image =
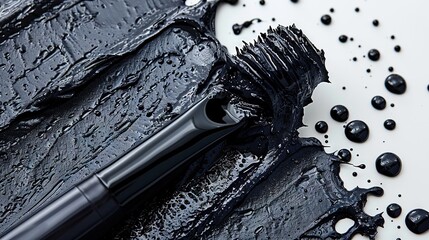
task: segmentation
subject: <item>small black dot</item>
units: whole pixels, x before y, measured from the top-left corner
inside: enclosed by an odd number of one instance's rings
[[[391,65],[388,69],[389,72],[393,72],[394,70],[394,69]]]
[[[366,72],[369,73],[371,72],[371,69],[367,69]]]
[[[273,23],[275,20],[276,22],[276,18],[272,18]]]
[[[391,35],[391,39],[394,40],[395,38],[395,36],[393,35]]]
[[[379,51],[376,49],[371,49],[368,53],[368,58],[373,61],[377,61],[379,60],[381,55]]]
[[[339,37],[339,41],[343,43],[346,43],[348,39],[349,38],[345,35],[340,35]]]
[[[354,172],[351,174],[355,177],[358,175],[357,172]]]
[[[384,127],[388,130],[394,130],[396,127],[396,123],[395,121],[391,119],[387,119],[384,123]]]
[[[357,61],[357,57],[353,57],[353,59],[352,60],[356,62]]]
[[[378,25],[379,27],[379,22],[376,18],[375,20],[373,20],[372,24],[377,27]]]
[[[330,12],[333,13],[335,12],[334,8],[330,8]]]
[[[296,3],[298,3],[298,0],[291,0],[291,2]]]
[[[361,10],[358,8],[359,7],[355,8],[355,12],[359,12]]]
[[[398,45],[397,44],[394,48],[394,49],[396,52],[400,52],[401,51],[401,47]]]

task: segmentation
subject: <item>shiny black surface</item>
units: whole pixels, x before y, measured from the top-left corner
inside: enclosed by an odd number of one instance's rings
[[[220,1],[201,1],[193,6],[185,6],[184,0],[118,0],[93,1],[71,0],[49,5],[47,1],[23,1],[7,7],[7,11],[23,13],[14,15],[18,23],[21,16],[29,20],[22,25],[15,25],[0,46],[4,57],[1,61],[0,152],[0,213],[0,232],[37,210],[41,206],[72,189],[75,185],[111,163],[149,137],[212,91],[233,92],[233,103],[253,117],[245,127],[215,144],[194,161],[181,167],[176,174],[144,200],[137,200],[131,214],[126,214],[126,219],[98,231],[96,237],[120,239],[139,238],[196,238],[229,236],[285,238],[316,237],[347,238],[359,233],[374,238],[378,227],[383,225],[382,215],[370,216],[362,211],[368,194],[382,195],[381,188],[345,190],[339,177],[339,164],[336,157],[325,153],[318,140],[298,138],[297,128],[302,127],[303,107],[311,102],[311,94],[318,84],[327,81],[323,52],[314,47],[301,31],[294,27],[277,27],[260,36],[255,43],[247,45],[232,57],[215,37],[214,24],[215,11]],[[345,215],[356,220],[356,227],[341,235],[335,232],[334,223]],[[275,217],[257,209],[274,209]],[[40,8],[40,13],[22,10]],[[38,5],[46,4],[46,8],[32,7]],[[302,205],[304,188],[306,200]]]
[[[358,143],[362,143],[366,141],[369,137],[370,131],[368,125],[364,122],[360,120],[353,120],[347,124],[344,130],[345,134],[345,135],[350,141]]]
[[[406,92],[407,86],[405,79],[400,75],[396,74],[390,74],[385,80],[385,85],[386,89],[392,93],[397,94],[403,94]]]
[[[339,122],[343,122],[347,121],[347,120],[349,116],[349,112],[347,108],[345,106],[341,105],[337,105],[333,107],[332,108],[330,111],[330,116],[335,120]]]
[[[393,177],[397,176],[401,172],[402,166],[402,162],[400,158],[395,154],[390,152],[386,152],[377,157],[375,164],[377,171],[381,174],[386,176]]]
[[[190,159],[206,149],[227,135],[237,130],[244,116],[237,115],[236,110],[226,101],[206,97],[197,103],[189,110],[110,165],[84,181],[54,201],[44,206],[29,218],[12,227],[12,231],[3,236],[2,239],[76,239],[84,236],[92,229],[101,224],[116,213],[121,207],[141,194],[148,188],[153,185]],[[213,112],[218,114],[214,117]]]

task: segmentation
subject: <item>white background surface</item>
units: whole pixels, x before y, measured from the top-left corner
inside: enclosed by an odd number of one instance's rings
[[[429,64],[429,13],[429,2],[424,0],[380,0],[376,1],[356,0],[301,0],[296,4],[286,0],[266,0],[266,6],[261,6],[258,0],[240,0],[238,6],[222,5],[218,12],[216,24],[218,38],[234,54],[235,46],[242,47],[242,41],[253,41],[259,32],[264,32],[270,26],[297,24],[317,47],[325,50],[326,64],[332,84],[322,84],[316,90],[313,97],[314,102],[306,108],[304,123],[309,126],[300,130],[301,136],[314,136],[324,143],[325,137],[314,130],[314,124],[321,119],[329,123],[327,152],[333,152],[343,148],[353,148],[352,164],[366,164],[367,168],[363,170],[349,166],[342,166],[341,176],[345,183],[346,188],[380,186],[386,191],[382,198],[370,197],[365,210],[371,216],[384,211],[390,203],[396,202],[402,206],[403,212],[399,218],[393,219],[383,214],[386,221],[384,229],[379,229],[378,239],[429,239],[429,232],[422,235],[415,235],[406,228],[404,220],[407,213],[416,208],[429,209],[429,142],[429,93],[427,89]],[[349,121],[357,119],[365,121],[370,127],[370,137],[365,144],[356,144],[347,140],[344,134],[343,123],[334,122],[329,115],[331,107],[338,104],[344,104],[350,111]],[[402,160],[403,166],[401,174],[394,178],[385,177],[377,173],[374,160],[382,153],[387,151],[395,152]],[[406,79],[408,86],[407,92],[403,95],[395,95],[387,91],[384,86],[384,80],[390,74],[387,69],[392,65],[396,72]],[[237,36],[232,33],[232,24],[259,17],[263,22],[254,24]],[[371,105],[371,98],[376,95],[383,95],[389,104],[384,111],[375,110]],[[372,47],[381,51],[381,58],[377,63],[363,57]],[[384,130],[383,123],[389,117],[397,122],[397,128],[393,131]],[[333,20],[330,26],[323,25],[320,21],[320,17],[325,14],[330,14]],[[353,42],[349,40],[345,45],[339,42],[338,37],[342,34],[355,38]],[[396,44],[402,47],[401,53],[396,53],[393,48]],[[377,18],[380,23],[379,27],[374,27],[371,22]],[[351,177],[354,171],[358,173],[358,177]],[[334,14],[329,12],[329,8],[335,8]],[[358,57],[357,63],[352,61],[352,57]],[[353,239],[365,239],[359,235]],[[371,69],[370,75],[366,71],[367,67]],[[360,12],[355,12],[356,7],[360,7]],[[390,39],[390,35],[395,35],[395,40]],[[396,107],[389,107],[392,102]],[[341,90],[344,85],[347,90]],[[272,21],[273,16],[277,21]]]

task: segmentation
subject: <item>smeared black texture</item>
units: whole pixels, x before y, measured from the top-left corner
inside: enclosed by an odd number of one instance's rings
[[[238,232],[242,237],[264,234],[280,238],[288,235],[305,238],[322,237],[339,237],[332,226],[343,216],[357,220],[355,226],[343,236],[350,236],[359,232],[372,238],[383,221],[379,215],[371,217],[362,212],[367,193],[381,194],[381,189],[346,191],[338,175],[339,167],[335,157],[326,154],[316,140],[298,138],[297,129],[302,126],[303,107],[310,102],[312,92],[318,84],[328,80],[323,55],[295,27],[271,29],[254,43],[247,45],[232,58],[214,36],[214,12],[219,2],[201,2],[193,7],[186,7],[183,1],[136,0],[114,1],[39,1],[33,0],[20,5],[7,1],[0,10],[5,12],[0,20],[0,48],[4,57],[0,59],[1,95],[0,118],[0,228],[1,232],[43,203],[64,192],[90,174],[104,166],[161,127],[174,116],[183,112],[203,95],[213,91],[228,91],[235,95],[235,102],[255,116],[245,129],[215,147],[178,175],[176,183],[168,185],[151,198],[138,202],[139,211],[126,222],[118,225],[112,236],[121,237],[175,238],[232,236]],[[276,209],[275,215],[267,215],[265,209]],[[315,191],[302,192],[305,186]]]

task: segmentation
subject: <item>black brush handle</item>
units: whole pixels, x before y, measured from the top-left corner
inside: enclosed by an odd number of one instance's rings
[[[210,98],[206,97],[196,104],[189,110],[107,167],[91,176],[63,195],[41,208],[32,215],[18,224],[0,239],[21,239],[25,240],[32,239],[78,239],[84,237],[112,217],[124,206],[132,200],[144,194],[145,191],[180,166],[202,152],[221,139],[233,132],[241,126],[243,117],[238,115],[235,109],[227,99]]]

